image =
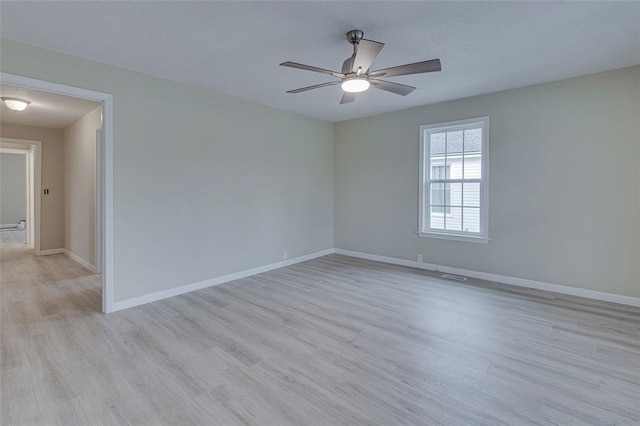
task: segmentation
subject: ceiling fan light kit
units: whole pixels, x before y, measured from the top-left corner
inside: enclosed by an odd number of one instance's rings
[[[370,70],[371,65],[384,46],[384,43],[363,39],[364,33],[360,30],[352,30],[346,33],[347,40],[353,45],[353,54],[343,62],[342,72],[338,72],[316,67],[288,61],[279,65],[283,66],[330,75],[341,80],[333,81],[287,91],[292,94],[299,93],[319,88],[340,84],[344,92],[340,104],[354,102],[356,93],[364,92],[370,87],[405,96],[417,88],[384,80],[380,78],[441,71],[440,59],[436,59],[403,65],[374,71]]]
[[[366,77],[355,76],[353,77],[345,77],[341,84],[341,87],[343,91],[351,93],[357,93],[365,91],[370,87],[370,83]]]

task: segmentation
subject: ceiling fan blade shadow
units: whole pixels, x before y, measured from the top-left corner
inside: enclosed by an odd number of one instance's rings
[[[377,56],[384,46],[385,44],[365,39],[361,39],[358,44],[357,50],[352,65],[352,72],[357,72],[361,67],[362,73],[366,73]]]
[[[340,102],[340,104],[344,104],[353,102],[355,101],[356,93],[346,92],[344,92]]]
[[[431,60],[408,64],[374,71],[370,73],[371,78],[380,77],[384,77],[386,78],[396,76],[415,74],[441,71],[441,64],[439,58]]]
[[[290,90],[285,93],[288,93],[295,94],[315,89],[329,86],[336,85],[342,83],[339,81],[333,81],[331,82],[323,83],[311,86]]]
[[[407,95],[416,89],[416,87],[405,85],[387,81],[381,80],[371,80],[370,82],[372,87],[383,90],[400,95],[405,96]]]
[[[280,64],[280,66],[283,66],[298,69],[321,73],[330,75],[341,78],[344,77],[344,74],[321,68],[307,65],[288,61]]]

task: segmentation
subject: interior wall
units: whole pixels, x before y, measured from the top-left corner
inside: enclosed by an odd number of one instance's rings
[[[86,261],[91,265],[95,265],[95,216],[96,132],[101,126],[101,106],[80,118],[63,130],[64,140],[64,156],[65,200],[64,206],[65,220],[65,249]]]
[[[49,195],[40,194],[41,216],[41,230],[40,234],[41,250],[59,249],[64,247],[64,157],[63,134],[62,130],[4,123],[0,122],[0,137],[41,141],[42,170],[41,177],[41,189],[49,189]]]
[[[21,220],[27,220],[26,204],[27,200],[26,157],[24,154],[5,153],[0,153],[0,226],[16,225]]]
[[[4,72],[114,94],[114,225],[115,299],[119,301],[280,261],[287,250],[289,259],[333,247],[333,124],[273,108],[126,70],[2,39],[0,69]]]
[[[335,176],[335,243],[338,248],[415,261],[418,253],[423,254],[425,263],[447,266],[623,295],[640,297],[640,177],[637,164],[640,159],[640,66],[624,69],[338,123],[336,127]],[[489,244],[483,244],[417,237],[418,210],[419,125],[490,115]]]

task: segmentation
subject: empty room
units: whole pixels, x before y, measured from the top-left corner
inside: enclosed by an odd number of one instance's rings
[[[0,6],[0,226],[0,424],[5,425],[623,425],[640,424],[640,8],[640,2],[585,2],[161,1],[87,2],[1,1]],[[55,109],[65,104],[73,112],[63,117]]]

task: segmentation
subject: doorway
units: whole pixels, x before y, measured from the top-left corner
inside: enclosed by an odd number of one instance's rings
[[[40,255],[40,198],[35,195],[40,193],[41,171],[41,141],[36,141],[8,138],[0,138],[0,154],[6,154],[2,159],[2,184],[1,192],[3,199],[0,205],[3,210],[0,214],[0,227],[5,232],[13,232],[13,234],[4,236],[16,242],[22,242],[34,248],[35,254]],[[18,173],[22,173],[22,178],[6,168],[19,167]],[[18,204],[23,203],[22,209]]]
[[[96,140],[96,151],[95,162],[96,178],[94,182],[96,194],[95,215],[100,220],[95,223],[95,253],[96,257],[95,266],[97,270],[101,272],[102,290],[102,311],[106,313],[113,312],[114,299],[113,234],[113,102],[111,94],[84,89],[0,72],[0,81],[5,85],[23,89],[28,89],[75,98],[93,101],[100,104],[102,113],[101,117],[102,125],[99,135],[100,143]],[[36,175],[39,168],[38,162],[41,157],[38,146],[38,141],[28,141],[36,146],[33,153],[34,173],[33,191],[34,195],[33,208],[33,241],[36,254],[44,254],[40,248],[40,219],[41,211],[38,201],[44,189],[40,188],[41,177]]]

